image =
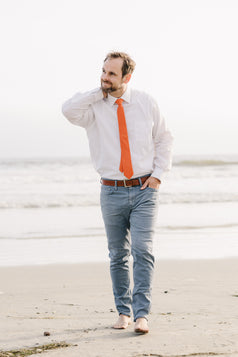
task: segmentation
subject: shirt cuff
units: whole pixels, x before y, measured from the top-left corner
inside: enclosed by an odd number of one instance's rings
[[[103,92],[102,92],[101,88],[98,88],[92,91],[94,96],[95,102],[96,102],[104,98]]]
[[[81,105],[88,105],[94,103],[103,99],[104,97],[101,88],[97,88],[82,94],[83,93],[78,93],[72,98],[71,102],[72,104],[77,103],[80,99]]]
[[[164,172],[163,170],[159,168],[155,168],[151,175],[151,176],[156,178],[162,182],[162,177]]]

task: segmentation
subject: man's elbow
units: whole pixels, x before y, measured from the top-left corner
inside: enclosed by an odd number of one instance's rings
[[[61,111],[62,109],[62,113],[68,120],[70,117],[70,112],[69,107],[67,102],[65,102],[62,106]]]
[[[69,105],[69,102],[68,104],[67,102],[62,105],[62,113],[69,122],[75,125],[77,125],[77,117],[73,112]]]

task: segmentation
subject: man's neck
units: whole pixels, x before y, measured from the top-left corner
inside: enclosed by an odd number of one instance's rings
[[[118,90],[114,92],[111,92],[110,95],[114,97],[119,98],[124,94],[127,88],[127,84],[123,84],[121,88]]]

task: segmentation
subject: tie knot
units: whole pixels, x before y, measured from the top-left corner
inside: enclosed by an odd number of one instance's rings
[[[122,105],[123,101],[124,100],[120,98],[116,100],[115,103],[119,105]]]

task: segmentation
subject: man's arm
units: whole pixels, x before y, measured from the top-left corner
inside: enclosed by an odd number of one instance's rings
[[[157,103],[156,102],[153,109],[154,117],[154,125],[152,134],[154,142],[155,149],[154,164],[154,171],[151,175],[161,180],[163,173],[168,171],[171,169],[172,159],[172,153],[173,137],[166,125],[164,117],[160,113]]]
[[[70,99],[65,102],[62,107],[62,111],[64,115],[72,124],[80,126],[86,128],[90,126],[94,120],[94,113],[92,108],[92,104],[97,102],[103,99],[104,95],[100,87],[91,91],[84,93],[77,93]]]
[[[166,126],[165,119],[160,113],[157,103],[154,102],[153,107],[153,111],[154,123],[153,130],[152,134],[154,143],[155,150],[154,161],[153,163],[154,169],[150,177],[144,184],[141,189],[143,189],[148,186],[154,188],[159,188],[159,187],[163,173],[171,169],[172,157],[172,151],[173,137],[171,133]]]

